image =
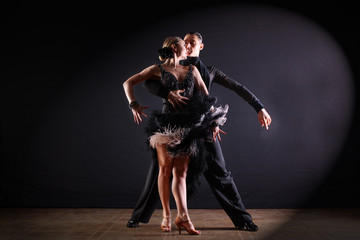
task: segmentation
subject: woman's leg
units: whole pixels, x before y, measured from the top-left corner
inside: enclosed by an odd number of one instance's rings
[[[187,171],[190,159],[189,157],[184,157],[180,158],[173,158],[173,174],[172,191],[176,202],[178,214],[175,223],[178,227],[180,232],[181,227],[185,227],[189,234],[193,234],[197,235],[201,233],[195,229],[190,219],[187,206],[187,190],[186,181]]]
[[[158,145],[156,148],[157,152],[159,165],[158,186],[159,195],[160,197],[163,209],[163,217],[164,217],[163,221],[162,226],[170,226],[170,214],[171,216],[170,209],[170,182],[172,166],[173,162],[171,158],[168,156],[166,146],[164,145]]]
[[[184,216],[188,216],[187,201],[187,190],[186,181],[187,171],[190,159],[189,157],[182,157],[180,158],[174,158],[173,161],[173,166],[172,170],[173,174],[172,189],[173,195],[177,206],[178,216],[182,217]]]

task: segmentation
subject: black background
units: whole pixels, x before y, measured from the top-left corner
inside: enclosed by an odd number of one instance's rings
[[[142,57],[151,54],[141,52],[143,41],[157,41],[160,45],[162,40],[150,40],[152,35],[141,35],[145,30],[151,33],[151,27],[162,23],[176,14],[199,9],[222,7],[234,2],[223,1],[219,4],[193,1],[185,4],[179,2],[170,6],[165,2],[128,3],[121,7],[108,5],[38,4],[10,6],[2,8],[1,21],[2,36],[1,107],[1,187],[0,199],[2,207],[133,207],[142,187],[148,164],[143,158],[150,158],[150,153],[146,152],[143,139],[138,139],[144,132],[131,123],[131,117],[127,112],[126,101],[120,85],[126,78],[152,63],[147,61],[137,64]],[[271,196],[265,201],[250,191],[253,177],[250,169],[249,182],[238,181],[239,189],[248,208],[287,207],[356,207],[360,199],[360,171],[358,146],[359,126],[358,102],[359,78],[358,37],[359,29],[358,8],[353,4],[340,1],[330,3],[298,2],[285,3],[278,1],[250,1],[268,6],[283,8],[307,17],[321,26],[330,33],[341,47],[349,61],[354,80],[356,103],[351,127],[346,141],[334,165],[324,178],[301,203],[292,201],[291,192],[283,200]],[[191,207],[219,207],[207,188],[200,193],[207,195],[193,200]],[[113,76],[114,72],[103,71],[110,65],[129,68],[126,75]],[[227,162],[231,171],[240,174],[229,158]],[[235,147],[224,141],[224,153]],[[123,52],[125,57],[114,57],[114,53]],[[267,179],[258,176],[256,184]],[[155,101],[155,98],[141,97],[145,100]],[[250,152],[257,152],[258,148],[252,148]],[[112,94],[118,90],[118,96]],[[73,133],[74,125],[78,129]],[[290,171],[284,167],[283,172]],[[113,106],[105,105],[111,102]],[[113,79],[118,79],[116,84]]]

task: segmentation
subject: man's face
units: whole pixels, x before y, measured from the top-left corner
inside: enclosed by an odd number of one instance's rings
[[[184,39],[186,48],[186,52],[187,56],[194,57],[198,57],[200,53],[200,50],[202,50],[204,46],[203,44],[197,35],[193,34],[194,35],[187,34]]]

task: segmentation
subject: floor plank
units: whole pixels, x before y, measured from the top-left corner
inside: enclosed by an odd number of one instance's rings
[[[254,240],[260,239],[275,240],[351,240],[360,239],[360,209],[249,209],[254,221],[259,227],[259,232],[249,232],[242,230],[236,230],[223,210],[219,209],[190,209],[191,218],[196,228],[202,231],[201,236],[190,236],[185,232],[180,236],[173,223],[173,231],[169,233],[162,232],[160,228],[161,216],[161,210],[157,209],[148,224],[142,224],[137,228],[127,228],[126,224],[131,214],[132,209],[107,209],[89,208],[67,209],[27,208],[21,209],[1,208],[0,213],[0,240],[58,240],[96,240],[135,239],[208,239],[231,239]],[[177,211],[172,210],[173,222]]]

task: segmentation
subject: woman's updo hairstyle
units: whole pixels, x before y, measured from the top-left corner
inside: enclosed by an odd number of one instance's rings
[[[172,44],[178,44],[181,40],[181,38],[179,37],[173,36],[169,36],[171,37],[167,37],[164,42],[162,48],[158,50],[159,56],[160,61],[165,61],[166,59],[170,59],[174,57],[174,53],[172,48],[171,47]]]

